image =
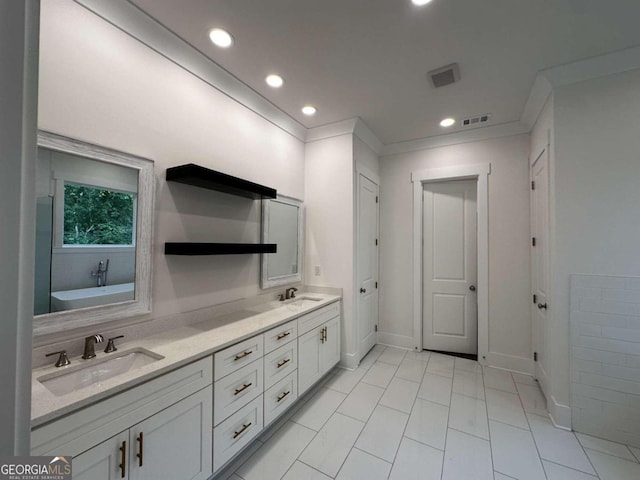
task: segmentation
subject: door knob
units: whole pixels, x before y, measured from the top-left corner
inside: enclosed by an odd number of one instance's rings
[[[473,285],[472,284],[469,288],[470,291],[474,292],[476,291],[476,287]]]
[[[366,289],[361,287],[360,289],[360,293],[366,293]]]
[[[544,304],[538,303],[537,305],[539,309],[547,309],[547,305],[546,303]]]

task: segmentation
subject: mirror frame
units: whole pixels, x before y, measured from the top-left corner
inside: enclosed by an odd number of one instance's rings
[[[135,292],[134,300],[33,316],[33,336],[38,337],[84,327],[102,324],[112,321],[150,313],[152,305],[152,244],[154,219],[155,185],[154,162],[151,160],[40,130],[38,134],[38,147],[135,169],[138,173],[135,273]]]
[[[268,278],[268,258],[270,254],[262,254],[261,265],[261,288],[265,289],[292,283],[302,282],[303,278],[304,242],[304,207],[303,202],[295,198],[279,195],[274,199],[267,199],[262,201],[262,243],[269,243],[268,231],[268,227],[270,215],[270,206],[271,202],[278,202],[294,206],[298,208],[298,232],[297,236],[298,246],[298,253],[297,257],[298,265],[298,273],[286,275],[274,278]]]

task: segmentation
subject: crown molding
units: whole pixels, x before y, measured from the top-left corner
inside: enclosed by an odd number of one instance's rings
[[[103,19],[187,71],[276,126],[304,142],[307,129],[297,121],[230,73],[133,4],[126,0],[73,0]]]
[[[539,73],[536,77],[521,117],[520,121],[530,129],[532,129],[546,102],[553,90],[551,84],[545,76]]]
[[[375,133],[358,117],[355,126],[354,135],[356,136],[366,144],[372,151],[378,155],[380,155],[384,147],[383,143],[379,140]]]
[[[409,141],[384,145],[380,156],[386,156],[412,152],[433,148],[486,140],[511,136],[528,133],[531,129],[520,121],[516,121],[497,125],[484,127],[466,131],[456,132],[449,134],[430,137]]]
[[[335,122],[320,126],[307,129],[306,136],[304,140],[307,143],[348,134],[353,134],[356,128],[358,118],[351,118],[341,121]]]
[[[640,46],[636,46],[625,49],[559,66],[553,67],[540,72],[549,82],[553,89],[563,86],[600,77],[621,73],[640,68]]]

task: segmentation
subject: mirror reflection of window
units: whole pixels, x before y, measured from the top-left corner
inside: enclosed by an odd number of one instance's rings
[[[138,172],[133,168],[39,147],[37,170],[37,214],[36,267],[34,311],[37,315],[101,304],[114,303],[134,299],[135,281]],[[90,289],[104,289],[99,295]],[[93,303],[87,303],[84,298],[91,298]]]
[[[64,182],[63,245],[114,245],[133,246],[135,237],[135,193],[121,192],[104,188]]]

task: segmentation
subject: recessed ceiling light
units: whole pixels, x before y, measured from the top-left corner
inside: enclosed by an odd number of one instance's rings
[[[431,2],[433,0],[412,0],[412,3],[417,6],[422,6],[427,4]]]
[[[451,118],[445,118],[440,122],[440,126],[445,127],[449,127],[455,124],[456,123],[455,119]]]
[[[278,88],[282,86],[284,82],[283,78],[280,76],[276,74],[271,74],[267,76],[265,80],[268,85],[274,88]]]
[[[218,28],[213,28],[209,33],[210,40],[217,46],[222,48],[226,48],[230,47],[233,43],[233,38],[230,33],[225,30]]]
[[[316,107],[315,107],[311,105],[307,105],[302,108],[302,113],[308,116],[310,116],[314,115],[317,111]]]

